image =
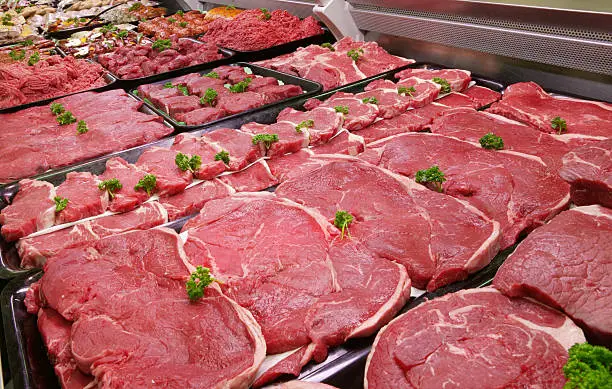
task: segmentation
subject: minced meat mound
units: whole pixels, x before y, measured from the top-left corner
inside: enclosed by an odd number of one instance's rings
[[[70,56],[63,58],[59,56],[52,56],[31,66],[26,63],[18,62],[0,65],[0,109],[7,108],[59,96],[103,86],[107,84],[104,77],[105,71],[100,65]]]
[[[258,9],[244,11],[233,19],[217,19],[209,24],[208,32],[201,39],[209,42],[213,42],[220,46],[240,51],[250,51],[259,50],[301,39],[321,34],[324,32],[318,22],[312,17],[308,17],[302,20],[284,10],[275,10],[269,13]]]

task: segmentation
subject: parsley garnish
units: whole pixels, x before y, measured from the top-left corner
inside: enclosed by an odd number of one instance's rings
[[[20,44],[23,46],[33,46],[34,44],[33,40],[31,39],[27,39]]]
[[[65,111],[58,115],[57,114],[56,121],[61,125],[65,125],[73,123],[77,121],[77,120],[70,111]]]
[[[173,82],[167,82],[162,86],[165,88],[170,89],[168,88],[172,88],[175,86],[171,83]]]
[[[264,8],[260,8],[260,10],[262,13],[262,18],[263,20],[267,20],[271,19],[272,16],[268,10],[269,9]]]
[[[28,65],[31,66],[32,66],[39,62],[40,60],[40,54],[37,52],[33,52],[35,53],[32,53],[28,61]]]
[[[19,61],[25,58],[25,50],[21,49],[19,50],[11,50],[9,53],[10,58],[15,61]]]
[[[206,74],[201,75],[204,77],[206,77],[218,79],[219,77],[218,73],[214,72],[210,72]]]
[[[179,23],[179,26],[183,28],[187,27],[188,23],[184,21],[183,21]]]
[[[171,17],[167,19],[169,23],[173,23],[176,22],[176,19],[175,19]]]
[[[122,39],[127,37],[129,33],[127,30],[122,30],[117,33],[117,36]]]
[[[442,192],[442,183],[446,181],[445,175],[439,168],[439,167],[434,165],[431,168],[417,171],[416,173],[415,180],[418,183],[425,184],[430,183],[434,188],[437,192]]]
[[[368,104],[368,103],[377,105],[378,103],[378,101],[376,97],[368,97],[363,99],[362,98],[362,102]]]
[[[152,174],[147,174],[141,179],[139,181],[134,188],[135,192],[141,189],[145,190],[149,197],[155,188],[156,184],[156,176]]]
[[[176,12],[177,15],[182,16],[184,15],[184,11],[180,10]]]
[[[168,39],[159,39],[161,40],[156,40],[152,45],[152,49],[156,50],[160,52],[161,52],[172,47],[172,42]]]
[[[251,78],[245,78],[244,80],[229,87],[230,92],[235,93],[241,93],[245,92],[252,80]]]
[[[64,106],[58,103],[52,103],[50,106],[51,111],[54,115],[58,115],[64,112],[65,111]]]
[[[186,86],[182,85],[177,85],[176,87],[183,95],[188,96],[189,96],[189,92]]]
[[[558,134],[561,134],[567,130],[567,125],[565,120],[558,116],[551,120],[551,127],[556,130]]]
[[[310,119],[303,121],[296,126],[295,128],[297,133],[303,133],[302,128],[312,128],[314,125],[314,121]]]
[[[123,186],[117,178],[113,178],[101,182],[98,186],[99,190],[106,190],[109,194],[112,200],[113,197],[114,199],[114,193],[122,189]]]
[[[65,209],[67,207],[69,200],[65,198],[63,198],[59,196],[55,196],[54,198],[55,206],[55,211],[56,213],[61,211]]]
[[[575,344],[569,349],[569,356],[567,362],[563,368],[564,374],[567,379],[564,389],[608,389],[612,388],[612,352],[606,348],[601,346],[594,346],[587,343]]]
[[[346,211],[337,211],[335,215],[334,224],[337,228],[341,230],[341,239],[344,239],[345,231],[350,238],[350,232],[348,228],[349,224],[353,222],[354,218],[351,214]]]
[[[359,49],[352,49],[347,52],[347,56],[352,59],[353,59],[353,61],[357,62],[362,55],[364,54],[364,50],[361,48],[357,48]]]
[[[217,91],[211,88],[208,88],[205,93],[203,97],[200,98],[200,103],[203,105],[208,105],[212,106],[216,99],[218,95]]]
[[[88,132],[89,130],[84,120],[79,120],[77,124],[77,133],[80,134],[84,134]]]
[[[253,145],[256,145],[260,143],[263,143],[266,149],[266,150],[270,148],[272,144],[279,141],[279,138],[277,134],[259,134],[252,137],[252,141]]]
[[[435,77],[431,80],[434,82],[442,86],[440,92],[443,93],[449,93],[451,92],[451,88],[449,82],[445,79],[443,78]]]
[[[493,133],[487,133],[487,134],[480,138],[479,142],[482,147],[488,149],[493,149],[500,150],[504,148],[504,143],[502,138],[498,136],[497,136]]]
[[[227,165],[229,165],[230,159],[229,153],[227,151],[223,150],[218,153],[214,156],[215,161],[222,161]]]
[[[334,108],[336,112],[340,113],[347,114],[349,113],[349,109],[348,106],[335,106]]]
[[[179,169],[183,171],[187,171],[188,170],[192,172],[198,170],[201,165],[201,157],[198,155],[193,155],[190,159],[188,155],[182,153],[178,153],[175,158],[175,162]]]
[[[118,29],[115,25],[111,24],[108,24],[101,27],[100,31],[103,33],[113,32],[117,30]]]
[[[331,43],[327,42],[322,44],[321,43],[321,47],[326,48],[333,52],[335,52],[335,49]]]
[[[139,9],[143,6],[142,3],[138,2],[136,3],[135,3],[127,10],[130,12],[131,12],[135,11]]]
[[[208,268],[200,266],[197,266],[195,271],[191,274],[189,279],[186,283],[186,290],[190,300],[195,301],[203,297],[204,295],[204,289],[208,286],[213,282],[217,280],[211,276]]]
[[[416,90],[413,86],[409,87],[401,86],[397,88],[398,94],[407,96],[414,97],[413,94],[414,92],[415,94]]]

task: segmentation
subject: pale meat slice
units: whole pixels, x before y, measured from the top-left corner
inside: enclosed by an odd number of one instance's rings
[[[22,239],[16,244],[22,268],[29,268],[42,267],[48,258],[52,257],[63,249],[84,246],[104,237],[132,230],[145,230],[166,223],[168,219],[166,210],[157,202],[148,202],[132,211],[120,214],[106,216],[80,223],[73,226],[46,234]]]
[[[327,107],[335,110],[338,112],[345,110],[343,113],[344,121],[342,127],[350,131],[355,131],[363,128],[373,123],[379,114],[379,109],[377,105],[373,104],[367,104],[353,95],[349,93],[338,92],[318,106],[321,107]]]
[[[215,157],[219,151],[217,148],[210,144],[200,137],[187,133],[176,136],[171,149],[189,156],[190,158],[196,155],[200,157],[202,162],[199,168],[194,172],[194,176],[199,179],[206,180],[212,179],[225,171],[227,168],[224,161],[215,159]]]
[[[211,200],[228,196],[235,192],[232,188],[226,185],[221,181],[217,179],[206,181],[199,184],[195,185],[176,195],[168,197],[162,197],[158,200],[166,210],[168,214],[169,221],[173,221],[177,219],[197,213],[203,206],[207,202]]]
[[[562,133],[610,137],[612,132],[612,105],[607,103],[569,98],[554,97],[547,93],[537,84],[533,82],[524,82],[511,85],[505,89],[502,100],[492,105],[489,111],[527,124],[541,131],[551,133],[559,133],[559,129],[552,126],[554,119],[558,117],[566,122],[566,128]]]
[[[63,199],[69,200],[66,206],[61,212],[56,212],[55,224],[64,224],[104,213],[108,207],[109,203],[109,197],[107,192],[98,190],[99,178],[88,172],[71,172],[66,175],[66,180],[56,188],[56,195]]]
[[[110,212],[127,212],[134,209],[146,201],[151,196],[143,189],[137,189],[135,188],[139,181],[147,175],[147,172],[143,170],[119,157],[113,157],[106,162],[106,170],[100,177],[100,181],[105,181],[115,179],[119,181],[122,187],[111,195],[111,200],[109,208]]]
[[[290,108],[286,108],[280,112],[277,117],[277,121],[284,121],[293,123],[296,127],[303,123],[309,124],[308,121],[312,120],[312,126],[307,125],[303,125],[300,130],[308,134],[309,138],[309,144],[313,146],[326,143],[337,133],[341,130],[344,119],[342,114],[336,112],[333,108],[325,107],[318,107],[306,112],[300,111]]]
[[[395,78],[401,80],[413,77],[417,77],[422,79],[431,80],[438,78],[445,80],[448,82],[452,91],[461,92],[467,88],[471,80],[471,72],[466,70],[458,69],[433,69],[413,68],[403,70],[395,74]]]
[[[156,184],[155,191],[161,196],[168,196],[180,193],[192,182],[193,176],[190,170],[181,170],[176,163],[176,158],[179,152],[171,149],[158,147],[151,147],[144,151],[137,160],[136,166],[148,173],[156,176]]]
[[[271,172],[265,160],[260,160],[239,172],[223,175],[218,179],[238,192],[255,192],[267,189],[279,183],[278,180]]]
[[[576,322],[585,331],[590,342],[612,347],[612,280],[609,276],[612,272],[612,243],[609,238],[612,234],[612,210],[595,205],[583,207],[576,207],[557,216],[549,223],[530,234],[506,260],[496,275],[493,285],[509,296],[514,297],[523,296],[530,297],[555,308],[562,310]]]
[[[536,387],[545,388],[562,388],[566,380],[562,369],[568,358],[568,350],[573,344],[585,342],[584,334],[568,317],[557,311],[525,299],[509,299],[493,288],[481,288],[464,290],[427,301],[395,319],[378,334],[367,360],[364,384],[364,389],[414,389],[469,388],[474,387],[476,378],[478,388],[485,389]]]
[[[297,167],[275,191],[277,195],[317,209],[329,220],[333,220],[337,211],[344,210],[355,217],[349,228],[351,236],[362,243],[379,256],[405,265],[414,287],[432,290],[464,278],[487,265],[499,249],[499,224],[490,220],[474,207],[450,197],[430,191],[408,179],[350,157],[338,155],[313,158]]]
[[[368,145],[368,151],[360,155],[363,159],[395,172],[414,179],[418,171],[437,166],[445,176],[445,181],[442,185],[442,193],[469,203],[492,219],[500,223],[502,235],[501,248],[506,248],[514,244],[522,234],[527,233],[544,223],[569,205],[569,186],[554,172],[549,170],[539,158],[524,154],[514,152],[483,149],[476,145],[453,138],[428,133],[409,133],[390,137]]]
[[[605,140],[587,145],[573,150],[564,156],[562,160],[563,165],[559,172],[562,178],[569,182],[571,187],[572,202],[577,205],[601,204],[607,207],[612,207],[612,137]]]
[[[168,388],[201,387],[212,388],[244,388],[249,386],[265,355],[265,346],[260,329],[250,313],[220,293],[215,283],[206,289],[204,297],[196,301],[190,301],[185,291],[185,282],[191,269],[187,263],[180,238],[174,231],[165,229],[152,229],[147,231],[130,232],[101,239],[93,247],[64,250],[56,259],[47,263],[44,274],[33,293],[39,293],[38,303],[45,302],[43,308],[50,307],[71,323],[71,353],[80,371],[93,375],[100,387],[150,387],[151,383]],[[30,310],[37,308],[30,304]]]
[[[17,240],[38,231],[53,226],[55,219],[55,189],[53,185],[45,181],[25,179],[19,182],[19,190],[12,200],[11,204],[7,206],[0,211],[0,221],[2,237],[8,242]]]
[[[369,336],[393,317],[410,295],[410,281],[403,266],[375,256],[356,240],[340,239],[338,230],[315,211],[269,193],[237,194],[229,198],[208,202],[199,215],[184,226],[183,231],[189,234],[184,248],[193,265],[205,265],[222,281],[221,288],[226,294],[251,312],[262,327],[269,355],[306,347],[304,355],[299,360],[291,359],[283,363],[283,369],[256,381],[259,385],[281,373],[294,374],[312,358],[318,361],[325,359],[328,347],[336,346],[351,338]],[[343,316],[344,320],[337,320],[338,314]]]

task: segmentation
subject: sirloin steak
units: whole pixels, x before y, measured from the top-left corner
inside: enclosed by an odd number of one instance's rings
[[[55,219],[55,201],[54,203],[55,189],[50,182],[25,179],[20,181],[19,186],[19,190],[13,199],[11,204],[7,206],[0,211],[0,219],[1,231],[3,238],[7,241],[14,241],[38,231],[53,226]]]
[[[582,327],[590,341],[612,348],[612,255],[612,210],[599,206],[579,207],[563,212],[546,225],[539,228],[529,235],[506,260],[496,275],[493,285],[504,293],[512,297],[522,296],[531,297],[551,306],[562,310]]]
[[[407,178],[347,156],[334,155],[311,158],[295,168],[277,188],[275,194],[317,209],[331,222],[337,211],[345,210],[355,217],[349,227],[351,235],[379,256],[400,263],[405,266],[415,287],[432,291],[442,286],[462,279],[487,265],[499,249],[499,223],[490,220],[474,207],[449,196],[433,192]]]
[[[98,190],[99,178],[88,172],[69,172],[66,176],[66,180],[56,188],[56,192],[57,196],[68,200],[66,208],[56,213],[55,224],[64,224],[104,213],[108,207],[109,201],[109,197],[107,192]]]
[[[428,301],[400,316],[379,332],[367,361],[364,389],[457,389],[474,388],[487,389],[510,388],[533,388],[562,389],[565,381],[562,368],[568,359],[568,350],[573,344],[585,342],[582,331],[567,317],[557,311],[524,299],[509,299],[493,288],[464,290]]]

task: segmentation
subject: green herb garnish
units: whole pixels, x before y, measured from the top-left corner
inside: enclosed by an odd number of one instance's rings
[[[56,121],[61,125],[66,125],[68,124],[75,123],[77,120],[74,116],[70,111],[65,111],[58,115],[57,114]]]
[[[117,33],[117,36],[122,39],[127,37],[129,33],[127,30],[122,30]]]
[[[479,139],[480,146],[487,149],[493,149],[500,150],[504,148],[504,143],[502,138],[498,136],[497,136],[493,133],[488,133]]]
[[[414,92],[415,94],[416,90],[413,86],[409,87],[401,86],[397,88],[398,94],[406,96],[414,97],[413,94]]]
[[[161,52],[172,47],[172,42],[168,39],[159,39],[161,40],[156,40],[152,45],[153,49],[158,51]]]
[[[279,141],[279,138],[277,134],[259,134],[252,137],[252,141],[253,145],[258,145],[259,143],[263,143],[266,149],[266,150],[270,148],[272,144]]]
[[[182,85],[177,85],[176,87],[183,95],[188,96],[189,96],[189,92],[186,86]]]
[[[558,134],[562,134],[563,132],[567,131],[567,124],[565,120],[558,116],[551,120],[551,127],[555,130],[556,130]]]
[[[200,98],[200,104],[213,106],[213,105],[215,101],[218,96],[218,92],[212,88],[208,88],[204,94],[204,96]]]
[[[357,48],[359,49],[352,49],[347,52],[347,56],[352,59],[353,59],[353,61],[357,62],[362,55],[364,54],[364,50],[361,48]]]
[[[9,56],[12,60],[17,61],[19,61],[25,58],[25,50],[23,49],[19,49],[21,50],[12,50],[9,52]]]
[[[445,175],[439,168],[439,167],[435,165],[428,169],[420,170],[416,172],[415,181],[422,184],[431,184],[437,192],[442,192],[442,183],[446,181]]]
[[[378,103],[378,101],[376,97],[368,97],[363,99],[362,98],[362,102],[368,104],[373,104],[377,105]]]
[[[50,106],[51,111],[54,115],[58,115],[64,112],[65,111],[64,106],[58,103],[52,103]]]
[[[176,21],[176,19],[175,19],[171,17],[167,19],[169,23],[175,23]]]
[[[105,180],[101,182],[98,186],[99,190],[106,190],[112,199],[117,191],[121,190],[123,186],[117,178],[113,178],[111,179]]]
[[[263,20],[267,20],[271,19],[271,15],[267,8],[260,8],[260,10],[262,13],[262,18]]]
[[[443,78],[435,77],[431,80],[434,82],[442,86],[440,92],[443,93],[449,93],[451,92],[451,88],[449,82],[445,79]]]
[[[345,230],[349,238],[350,236],[350,232],[348,228],[349,224],[353,222],[354,218],[351,214],[346,211],[337,211],[335,215],[334,224],[337,228],[341,230],[341,239],[344,239],[345,234]]]
[[[179,21],[179,26],[183,28],[187,27],[188,23],[184,21],[180,22]]]
[[[218,79],[219,77],[218,73],[214,72],[210,72],[206,74],[201,75],[204,77],[213,78]]]
[[[184,15],[184,11],[180,10],[176,12],[177,15],[182,16]]]
[[[156,176],[152,174],[147,174],[141,179],[139,181],[134,188],[135,192],[141,189],[145,190],[149,197],[155,188],[156,184]]]
[[[79,120],[77,124],[77,133],[80,134],[84,134],[88,132],[89,130],[84,120]]]
[[[31,54],[29,60],[28,59],[28,64],[29,66],[33,66],[34,65],[40,61],[40,54],[37,52],[35,52]]]
[[[26,47],[29,46],[33,46],[34,44],[33,40],[31,39],[27,39],[21,43],[21,45]]]
[[[112,24],[108,24],[101,27],[100,31],[103,33],[113,32],[117,30],[118,29],[117,26],[116,26]]]
[[[314,125],[314,121],[310,119],[303,121],[296,126],[295,128],[297,133],[303,133],[302,128],[312,128]]]
[[[569,357],[563,369],[564,374],[567,379],[564,389],[612,389],[612,352],[606,348],[601,346],[594,346],[587,343],[575,344],[569,349]]]
[[[229,165],[230,160],[230,156],[228,152],[224,150],[223,150],[219,152],[214,156],[215,161],[222,161],[227,165]]]
[[[180,170],[184,171],[188,170],[192,172],[198,170],[201,165],[201,158],[199,155],[195,155],[190,158],[188,155],[182,153],[178,153],[175,158],[175,163],[179,168]]]
[[[235,93],[241,93],[245,92],[252,80],[251,78],[245,78],[244,80],[229,87],[230,92]]]
[[[326,48],[333,52],[335,52],[335,49],[331,43],[327,42],[322,44],[321,43],[321,47]]]
[[[55,196],[54,198],[55,206],[55,211],[56,213],[61,211],[65,209],[67,207],[69,200],[65,198],[63,198],[59,196]]]
[[[208,268],[200,266],[197,266],[195,271],[191,274],[189,279],[186,283],[186,289],[188,296],[191,301],[196,301],[204,296],[204,289],[212,283],[218,281],[211,276]]]
[[[174,84],[173,86],[172,82],[166,82],[163,86],[163,87],[168,89],[173,88],[174,88]]]
[[[349,113],[349,109],[348,106],[335,106],[334,108],[336,112],[340,113],[347,114]]]
[[[142,3],[138,2],[136,3],[135,3],[129,7],[128,12],[131,12],[135,11],[139,9],[143,6]]]

